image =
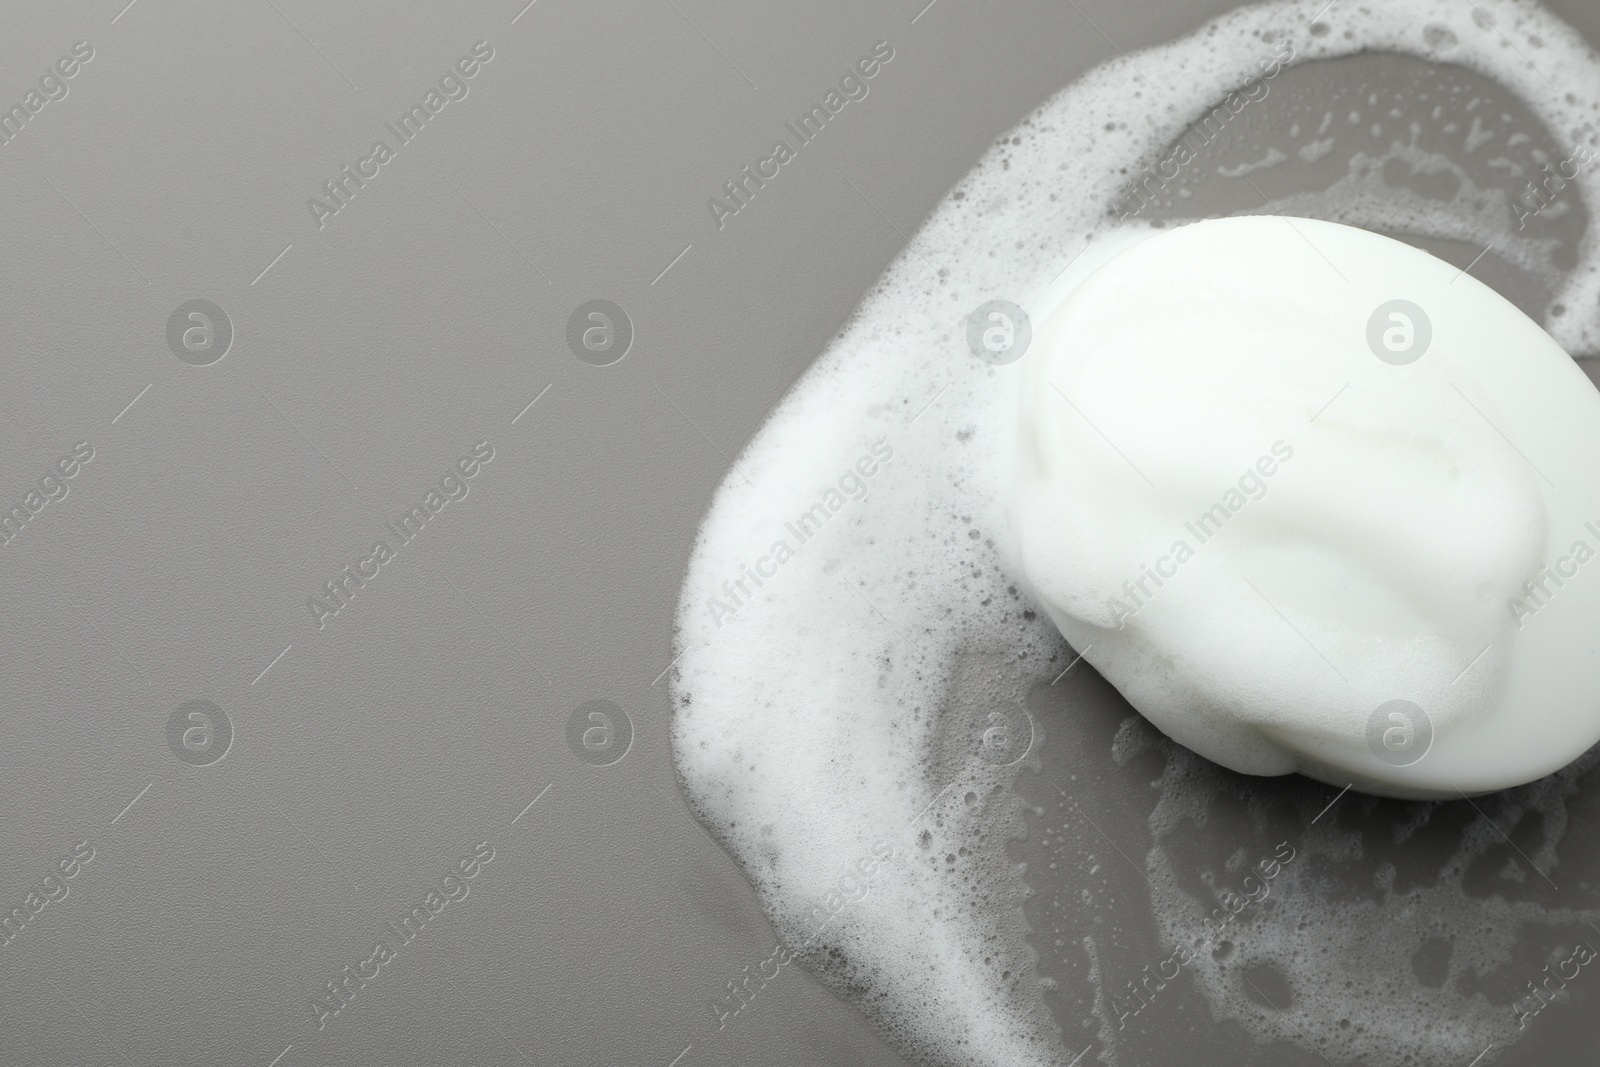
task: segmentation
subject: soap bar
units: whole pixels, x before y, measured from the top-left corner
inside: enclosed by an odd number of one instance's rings
[[[1600,393],[1541,326],[1467,272],[1401,242],[1357,228],[1302,218],[1254,216],[1213,220],[1139,235],[1076,280],[1038,326],[1018,383],[1018,444],[1009,497],[1016,568],[1063,635],[1160,730],[1199,753],[1241,773],[1296,773],[1379,795],[1420,798],[1479,793],[1528,782],[1563,766],[1600,739]]]

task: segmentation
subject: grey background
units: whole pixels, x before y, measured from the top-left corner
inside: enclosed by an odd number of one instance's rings
[[[751,6],[694,1],[419,4],[75,0],[9,4],[0,20],[0,103],[18,99],[75,40],[90,40],[96,56],[0,155],[5,343],[0,391],[0,499],[8,506],[80,439],[96,457],[0,556],[0,911],[14,907],[78,840],[96,851],[69,891],[0,950],[0,1064],[492,1064],[846,1064],[899,1060],[856,1012],[794,967],[721,1034],[707,1004],[744,965],[767,957],[773,938],[741,873],[691,817],[674,783],[666,742],[671,610],[698,519],[734,455],[945,191],[1022,114],[1095,62],[1185,33],[1229,3],[826,2]],[[719,233],[704,202],[879,39],[897,55],[819,140]],[[494,442],[494,463],[320,633],[304,603],[480,439]],[[322,1031],[305,1005],[482,840],[497,850],[470,889]],[[495,59],[319,233],[305,204],[481,38]],[[569,312],[593,297],[617,301],[637,331],[628,358],[603,369],[578,362],[564,344]],[[213,367],[186,366],[166,348],[167,315],[191,297],[216,301],[233,319],[233,350]],[[565,743],[571,710],[596,698],[616,702],[635,724],[631,751],[609,767],[581,763]],[[215,701],[233,722],[232,750],[209,767],[175,759],[164,732],[174,707],[195,699]],[[1600,41],[1600,10],[1569,0],[1550,6]],[[1117,701],[1087,683],[1082,700]]]

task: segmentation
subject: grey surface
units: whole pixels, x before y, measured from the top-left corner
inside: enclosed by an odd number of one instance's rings
[[[693,821],[674,784],[665,738],[671,610],[698,519],[733,456],[934,204],[995,136],[1091,63],[1174,36],[1232,5],[1145,2],[776,4],[518,2],[443,4],[77,0],[11,4],[0,18],[0,101],[16,100],[75,41],[88,39],[96,55],[0,154],[4,206],[0,501],[16,499],[77,441],[91,441],[95,457],[1,554],[0,910],[12,908],[81,840],[95,856],[0,954],[0,1064],[672,1064],[830,1064],[898,1062],[854,1010],[793,967],[720,1034],[708,1004],[773,938],[739,870]],[[876,40],[891,41],[897,56],[793,167],[718,231],[704,203]],[[495,460],[319,632],[305,600],[357,558],[476,441],[494,444]],[[305,203],[482,38],[496,57],[320,232]],[[481,840],[496,850],[469,888],[320,1031],[306,1005]],[[637,331],[627,358],[604,368],[578,361],[565,344],[568,315],[596,297],[622,306]],[[222,306],[236,331],[225,359],[199,368],[167,347],[168,315],[195,297]],[[608,766],[581,761],[568,746],[568,716],[591,700],[614,701],[633,721],[632,748]],[[232,746],[219,762],[186,763],[168,747],[168,718],[191,700],[213,701],[232,722]],[[1079,695],[1086,722],[1126,711],[1091,679]],[[1595,1042],[1576,997],[1548,1041]],[[1600,12],[1569,0],[1552,6],[1600,41]]]

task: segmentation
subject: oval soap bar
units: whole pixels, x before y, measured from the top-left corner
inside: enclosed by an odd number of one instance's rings
[[[1255,775],[1296,772],[1375,794],[1419,798],[1479,793],[1527,782],[1560,768],[1600,738],[1600,393],[1540,325],[1469,274],[1411,246],[1361,229],[1307,219],[1260,216],[1207,221],[1149,234],[1080,279],[1039,326],[1020,376],[1019,448],[1009,497],[1017,568],[1066,638],[1153,723],[1175,740],[1228,767]]]

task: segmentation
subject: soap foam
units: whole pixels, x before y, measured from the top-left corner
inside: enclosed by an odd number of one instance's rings
[[[1518,312],[1441,262],[1389,238],[1320,221],[1258,217],[1202,222],[1152,237],[1095,274],[1039,328],[1022,368],[1020,453],[1012,514],[1029,586],[1069,640],[1151,720],[1175,740],[1232,769],[1259,775],[1348,765],[1348,752],[1366,758],[1368,714],[1400,691],[1422,703],[1436,737],[1500,709],[1514,626],[1504,606],[1542,559],[1548,529],[1537,474],[1495,426],[1512,425],[1452,359],[1434,357],[1397,372],[1350,338],[1349,322],[1361,323],[1400,286],[1431,283],[1429,307],[1487,353],[1521,352],[1517,376],[1528,381],[1538,356],[1571,374],[1564,355]],[[1487,343],[1496,325],[1518,327],[1517,342]],[[1455,382],[1466,381],[1481,400],[1470,402]],[[1340,284],[1332,261],[1355,280]]]
[[[1496,79],[1522,99],[1559,143],[1596,143],[1584,125],[1600,117],[1600,61],[1576,33],[1541,8],[1502,0],[1334,5],[1311,24],[1324,0],[1245,7],[1174,43],[1093,69],[1008,132],[936,209],[836,339],[778,407],[719,490],[701,529],[680,599],[673,747],[683,787],[700,817],[744,866],[781,938],[910,1054],[938,1064],[1066,1064],[1093,1040],[1101,1063],[1115,1063],[1107,1018],[1063,1035],[1047,1006],[1021,906],[1028,884],[1004,849],[1024,819],[1010,782],[1037,761],[1025,747],[1039,728],[1020,707],[1027,687],[1056,676],[1075,656],[1018,590],[1001,554],[1005,498],[1000,480],[1012,443],[1012,397],[1003,374],[965,351],[964,318],[979,302],[999,296],[1032,308],[1080,255],[1086,263],[1131,226],[1111,211],[1127,180],[1216,102],[1261,73],[1260,61],[1288,39],[1299,63],[1375,49],[1459,64]],[[1586,232],[1543,324],[1572,353],[1600,351],[1600,237]],[[863,500],[813,532],[790,529],[840,473],[880,442],[895,453]],[[1259,950],[1327,961],[1337,971],[1295,1019],[1371,1008],[1345,983],[1366,981],[1364,956],[1314,954],[1288,936]],[[849,866],[887,838],[898,850],[867,897],[839,911],[819,935],[810,915]],[[1211,1009],[1264,1040],[1300,1041],[1281,1020],[1209,983]],[[1382,1015],[1384,1034],[1404,1034],[1412,1049],[1435,1047],[1402,996]],[[1363,204],[1366,223],[1444,228],[1438,217]],[[1336,1026],[1317,1035],[1323,1053],[1344,1060],[1370,1047]],[[762,579],[722,585],[783,543],[786,562]],[[1187,900],[1157,891],[1156,915],[1173,928],[1193,911]],[[1597,205],[1596,167],[1572,181],[1592,216]],[[1490,242],[1473,219],[1446,212],[1452,231]],[[1174,786],[1166,819],[1197,800]],[[1324,938],[1349,916],[1327,912]],[[1117,969],[1100,959],[1089,982]],[[1160,848],[1145,862],[1160,875]]]
[[[1319,1049],[1339,1063],[1468,1063],[1489,1045],[1508,1048],[1527,1034],[1513,1005],[1537,1006],[1527,983],[1542,981],[1541,966],[1582,940],[1596,943],[1584,911],[1542,903],[1557,896],[1544,875],[1557,873],[1570,802],[1600,764],[1600,750],[1594,750],[1547,778],[1476,801],[1486,818],[1441,805],[1387,801],[1351,794],[1289,841],[1297,854],[1274,882],[1270,898],[1247,914],[1225,941],[1199,948],[1191,972],[1214,1017],[1238,1020],[1263,1041],[1286,1041]],[[1282,822],[1284,798],[1250,790],[1248,783],[1162,738],[1141,721],[1134,728],[1168,757],[1159,801],[1149,823],[1158,844],[1149,862],[1159,927],[1167,944],[1191,943],[1195,916],[1217,906],[1196,894],[1160,843],[1204,833],[1207,816],[1227,807],[1243,812],[1244,825],[1272,841],[1271,824]],[[1448,842],[1447,855],[1414,865],[1405,854],[1413,839],[1434,821],[1433,843]],[[1244,979],[1254,972],[1278,975],[1282,988],[1269,992],[1259,976],[1253,989]],[[1436,972],[1424,978],[1418,960],[1434,948]],[[1308,824],[1324,803],[1317,796],[1298,812]],[[1496,827],[1516,836],[1523,855],[1514,852]]]

